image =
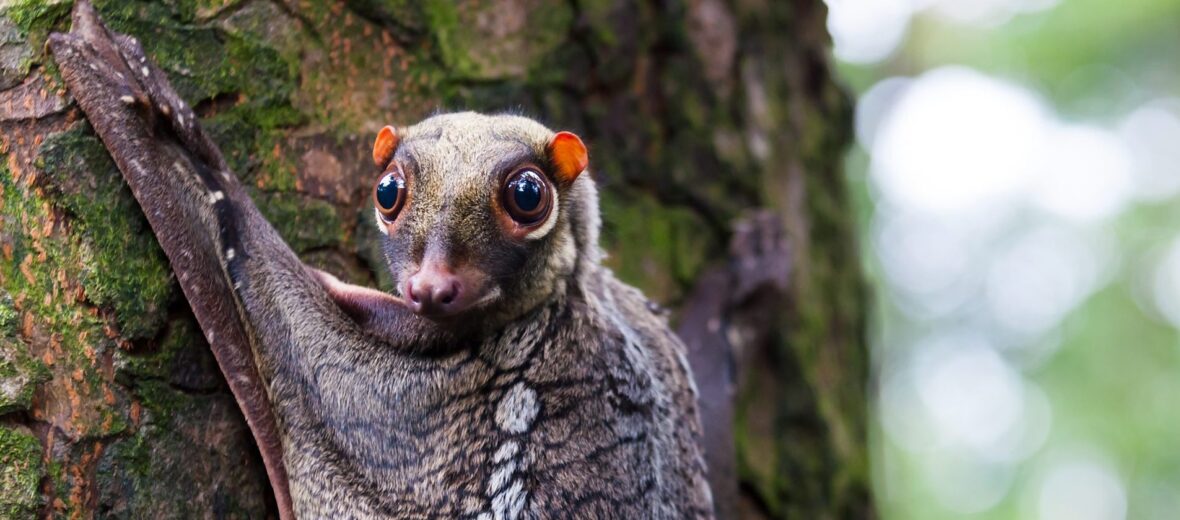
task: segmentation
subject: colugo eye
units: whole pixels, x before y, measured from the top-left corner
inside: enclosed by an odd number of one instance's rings
[[[406,187],[405,178],[400,168],[395,165],[394,169],[383,174],[374,187],[374,203],[381,217],[387,222],[391,222],[395,220],[405,202],[406,196]]]
[[[542,221],[548,214],[551,201],[548,191],[550,187],[541,174],[534,169],[523,169],[510,176],[505,183],[503,192],[504,206],[512,219],[521,224],[529,225]]]

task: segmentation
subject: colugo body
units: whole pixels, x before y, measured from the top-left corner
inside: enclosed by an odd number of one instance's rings
[[[382,129],[374,145],[374,217],[397,289],[390,293],[349,285],[304,265],[258,211],[193,113],[134,39],[106,30],[87,0],[76,1],[70,34],[52,34],[48,41],[67,85],[121,170],[166,255],[259,446],[281,518],[468,518],[472,519],[571,518],[679,519],[713,516],[701,449],[696,397],[683,346],[638,291],[621,283],[600,264],[598,203],[585,146],[573,133],[552,131],[527,118],[466,113],[437,115],[411,127]]]
[[[696,400],[682,345],[639,291],[623,284],[599,263],[597,193],[586,168],[585,148],[573,134],[556,133],[525,117],[459,113],[435,116],[403,130],[383,129],[373,154],[381,169],[374,191],[374,217],[399,294],[394,296],[435,332],[407,342],[397,306],[380,310],[385,296],[344,286],[327,275],[318,275],[340,306],[375,337],[394,336],[396,346],[374,341],[343,345],[328,336],[319,347],[288,354],[271,375],[285,432],[283,447],[297,512],[330,518],[357,514],[401,517],[542,518],[696,518],[710,516],[711,506],[700,448]],[[275,333],[291,334],[287,323]]]

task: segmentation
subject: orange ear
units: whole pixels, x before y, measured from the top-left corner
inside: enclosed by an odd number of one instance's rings
[[[379,132],[375,141],[373,151],[373,159],[375,163],[379,168],[383,168],[388,165],[398,147],[399,139],[394,128],[390,126],[385,126]]]
[[[549,157],[556,169],[554,173],[558,180],[563,183],[571,183],[588,167],[588,156],[586,147],[578,136],[570,132],[563,131],[557,133],[548,144]]]

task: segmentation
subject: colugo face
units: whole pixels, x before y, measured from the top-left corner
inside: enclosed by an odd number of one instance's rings
[[[550,295],[573,269],[577,253],[570,226],[571,199],[578,193],[575,184],[592,182],[580,175],[587,165],[586,149],[580,139],[568,132],[554,132],[525,117],[458,113],[434,116],[414,126],[395,130],[389,126],[380,131],[374,147],[374,161],[383,169],[372,190],[377,224],[385,236],[384,250],[400,296],[413,311],[432,319],[447,320],[477,316],[483,319],[511,319]]]

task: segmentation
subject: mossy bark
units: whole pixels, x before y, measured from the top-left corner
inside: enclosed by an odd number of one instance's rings
[[[593,174],[603,188],[604,244],[618,275],[674,309],[686,306],[698,277],[727,258],[733,223],[752,207],[771,210],[791,241],[791,283],[759,341],[734,341],[741,376],[736,431],[744,514],[795,519],[873,517],[868,482],[864,392],[867,373],[862,291],[850,206],[839,162],[849,137],[850,100],[832,81],[821,0],[542,1],[538,0],[182,0],[140,1],[108,0],[95,2],[111,28],[137,36],[197,112],[266,215],[305,260],[355,282],[389,287],[374,240],[367,198],[374,174],[367,158],[371,138],[384,123],[411,123],[439,108],[522,112],[578,133],[590,144]],[[0,1],[0,380],[0,516],[264,518],[274,510],[252,441],[144,219],[104,149],[66,93],[43,44],[49,31],[66,29],[71,0]]]

